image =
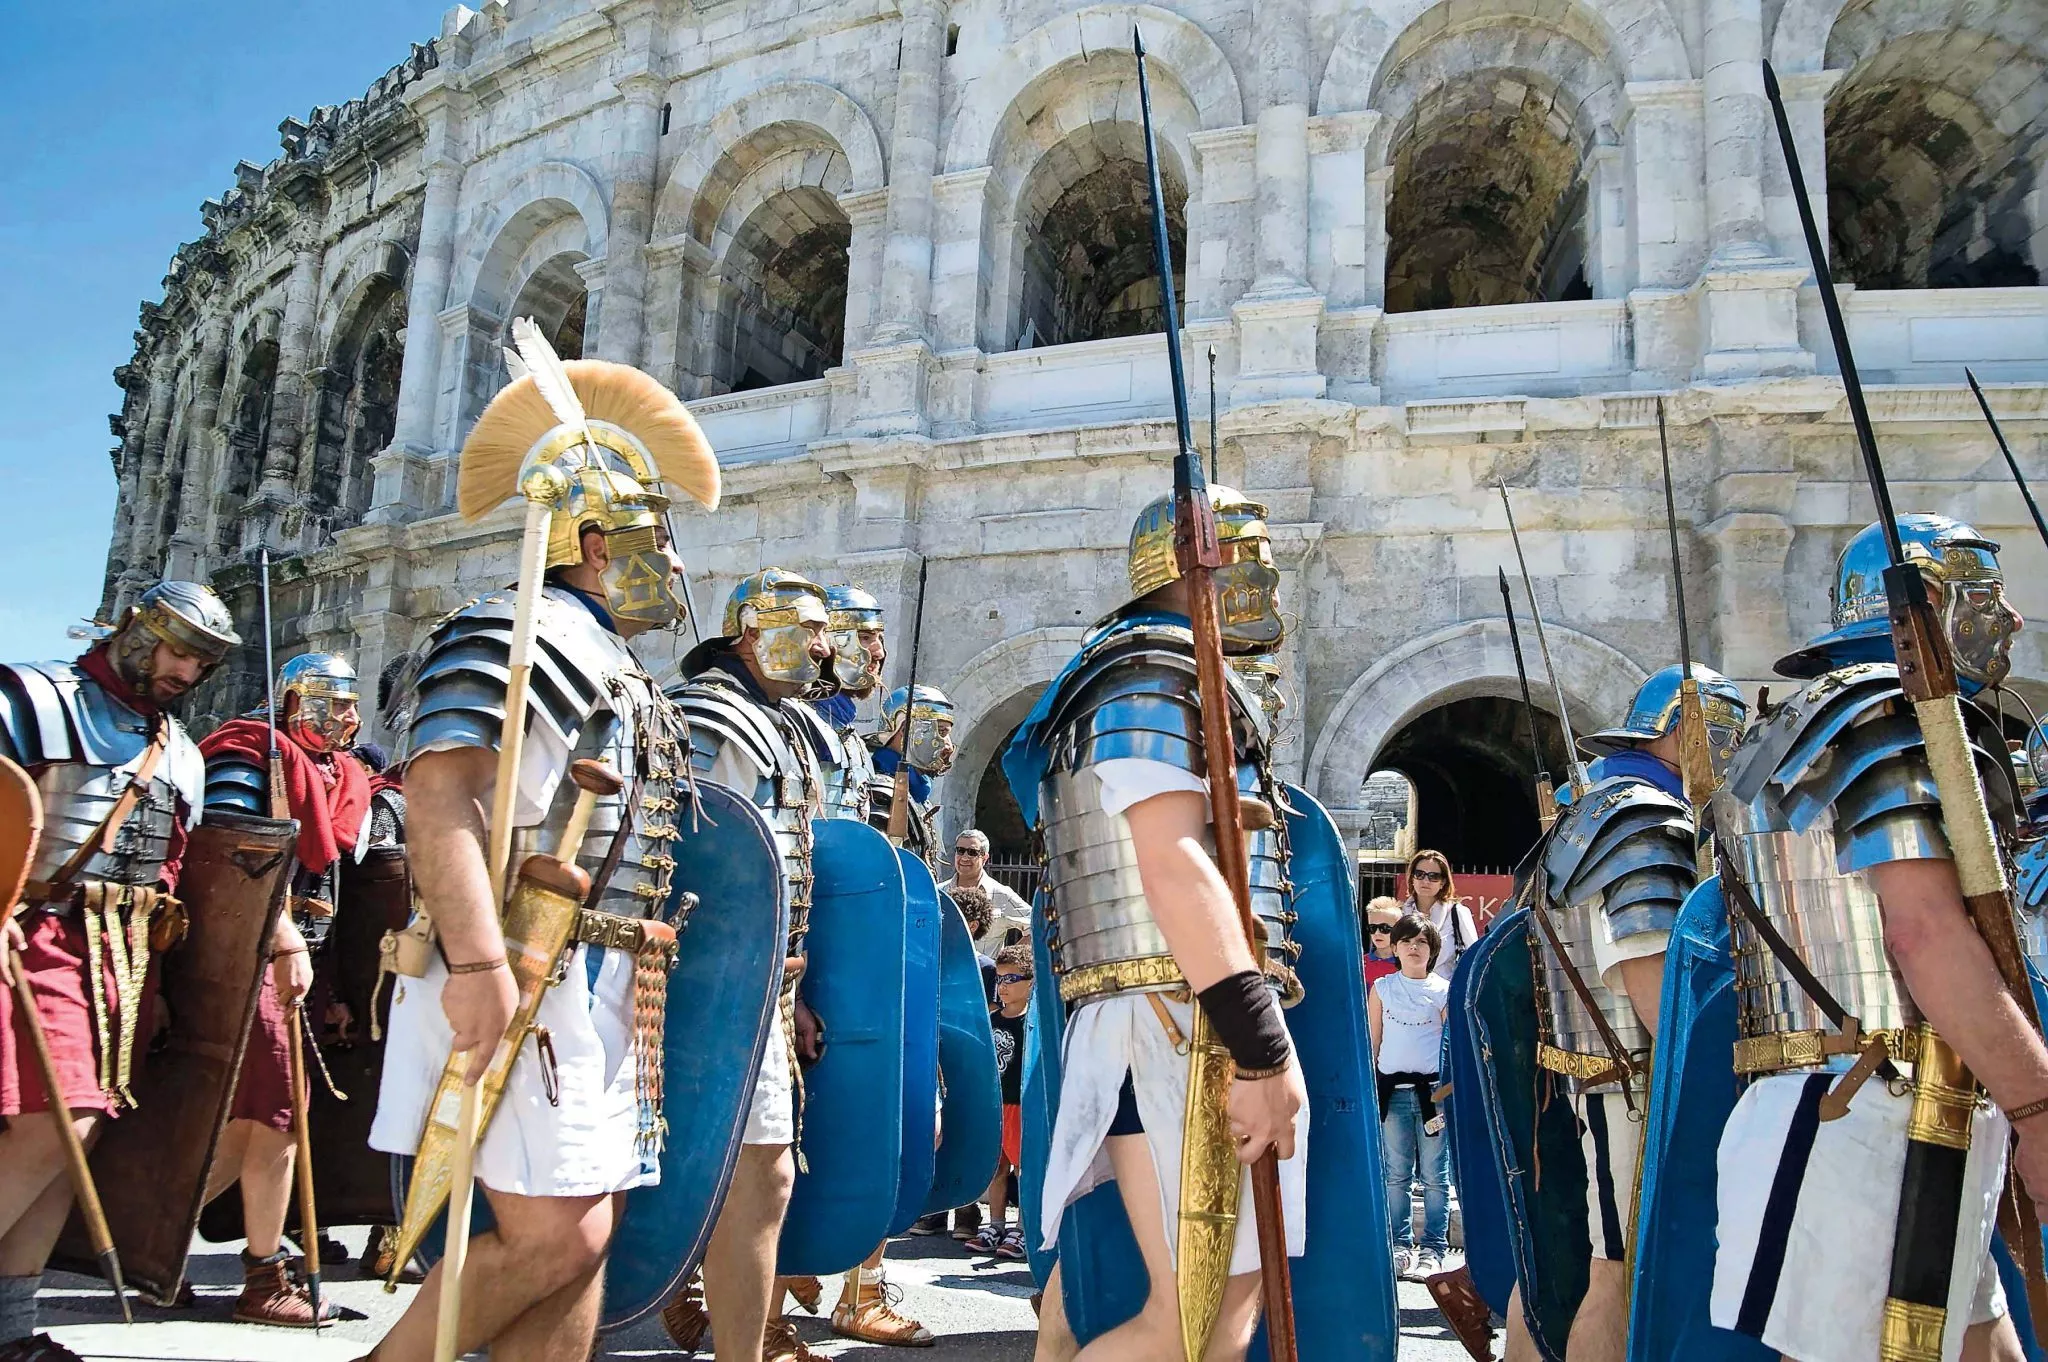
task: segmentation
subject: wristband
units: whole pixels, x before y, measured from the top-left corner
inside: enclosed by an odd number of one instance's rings
[[[1242,1074],[1254,1074],[1284,1068],[1292,1052],[1291,1041],[1280,1009],[1262,973],[1249,970],[1228,976],[1198,993],[1196,997],[1218,1038]]]
[[[450,962],[446,963],[447,972],[451,975],[476,974],[492,972],[507,965],[506,957],[500,956],[485,960],[460,964]]]
[[[2048,1111],[2048,1098],[2042,1098],[2007,1110],[2005,1114],[2010,1124],[2017,1125],[2019,1122]]]

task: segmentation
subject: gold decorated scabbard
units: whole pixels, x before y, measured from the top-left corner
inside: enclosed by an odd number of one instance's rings
[[[1219,1316],[1234,1247],[1243,1172],[1231,1133],[1227,1103],[1235,1071],[1227,1049],[1218,1043],[1202,1006],[1193,1008],[1193,1036],[1188,1055],[1189,1079],[1184,1119],[1179,1209],[1176,1243],[1176,1287],[1186,1362],[1198,1362],[1205,1352]]]
[[[570,940],[589,879],[580,869],[544,856],[533,856],[522,866],[502,922],[508,961],[518,989],[518,1005],[481,1084],[481,1107],[477,1138],[481,1143],[515,1062],[534,1025],[540,1003]],[[456,1052],[448,1058],[436,1089],[414,1163],[386,1290],[395,1292],[398,1279],[449,1200],[467,1052]]]

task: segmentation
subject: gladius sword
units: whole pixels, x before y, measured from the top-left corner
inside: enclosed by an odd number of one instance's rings
[[[1899,680],[1920,725],[1965,908],[1988,949],[2016,1006],[2038,1034],[2041,1024],[2017,938],[2004,865],[1962,715],[1953,655],[1918,566],[1906,560],[1888,483],[1775,73],[1766,60],[1762,74],[1866,476],[1890,562],[1883,575]],[[1908,1362],[1938,1359],[1955,1246],[1953,1213],[1963,1192],[1975,1090],[1970,1074],[1952,1048],[1922,1023],[1909,1132],[1943,1133],[1942,1140],[1909,1136],[1883,1325],[1889,1356]],[[2007,1241],[2022,1269],[2034,1318],[2048,1318],[2048,1283],[2043,1282],[2041,1234],[2031,1199],[2008,1160],[2008,1186],[2000,1204]]]
[[[1180,327],[1142,38],[1133,28],[1156,266],[1160,277],[1165,344],[1172,381],[1177,441],[1174,463],[1174,545],[1180,576],[1186,582],[1218,869],[1234,898],[1240,924],[1256,962],[1263,954],[1263,937],[1250,906],[1247,853],[1236,781],[1236,752],[1213,572],[1224,565],[1213,503],[1193,442]],[[1251,1168],[1269,1354],[1275,1362],[1296,1362],[1297,1342],[1276,1153],[1270,1148]],[[1226,1100],[1231,1073],[1227,1056],[1213,1040],[1200,1004],[1195,1007],[1186,1131],[1192,1148],[1196,1136],[1229,1138]],[[1198,1362],[1214,1329],[1223,1282],[1197,1283],[1185,1246],[1192,1227],[1189,1185],[1183,1179],[1180,1233],[1183,1250],[1177,1258],[1183,1344],[1188,1362]],[[1214,1064],[1221,1054],[1221,1086],[1202,1083],[1204,1064]],[[1238,1183],[1233,1170],[1226,1193],[1234,1219]],[[1226,1272],[1230,1240],[1225,1239],[1217,1267]],[[1197,1109],[1212,1098],[1214,1109]]]

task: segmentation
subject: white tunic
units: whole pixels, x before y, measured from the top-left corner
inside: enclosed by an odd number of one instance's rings
[[[1085,1004],[1070,1015],[1066,1022],[1060,1093],[1043,1186],[1040,1232],[1045,1249],[1054,1250],[1065,1208],[1113,1177],[1105,1146],[1126,1075],[1130,1077],[1160,1193],[1169,1260],[1176,1252],[1183,1125],[1188,1089],[1188,1058],[1178,1053],[1145,994],[1124,994]],[[1149,797],[1174,790],[1207,791],[1198,777],[1165,763],[1125,759],[1098,764],[1105,810],[1114,816]],[[1305,1103],[1295,1118],[1295,1155],[1278,1165],[1290,1257],[1305,1250],[1307,1146],[1310,1115]],[[1248,1169],[1242,1174],[1237,1226],[1230,1271],[1233,1276],[1257,1272],[1260,1261]],[[1192,1033],[1194,1004],[1159,995],[1183,1037]]]
[[[558,1104],[547,1099],[536,1041],[529,1037],[512,1066],[501,1101],[476,1153],[476,1175],[485,1186],[504,1193],[528,1196],[586,1196],[626,1190],[659,1182],[656,1156],[640,1152],[633,1017],[635,961],[628,951],[599,951],[596,979],[591,979],[592,946],[575,946],[562,983],[544,992],[536,1022],[549,1031],[557,1063]],[[440,1000],[447,973],[437,951],[424,978],[400,978],[394,991],[371,1147],[388,1153],[415,1154],[453,1038]],[[524,743],[514,825],[531,826],[540,822],[567,767],[568,752],[542,724],[531,724]]]

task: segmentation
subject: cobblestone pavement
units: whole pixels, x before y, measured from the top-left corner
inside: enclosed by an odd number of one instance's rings
[[[241,1280],[236,1246],[199,1243],[190,1264],[198,1304],[185,1312],[139,1306],[134,1327],[122,1325],[110,1293],[98,1279],[52,1273],[41,1298],[42,1327],[87,1358],[179,1362],[347,1362],[362,1355],[409,1300],[411,1287],[388,1296],[377,1282],[360,1279],[352,1264],[326,1269],[323,1290],[346,1309],[349,1318],[319,1334],[234,1324],[230,1318]],[[956,1242],[941,1238],[912,1238],[891,1246],[889,1277],[905,1291],[903,1307],[939,1336],[936,1347],[914,1354],[934,1362],[1028,1362],[1034,1337],[1031,1278],[1023,1265],[971,1257]],[[1402,1362],[1455,1362],[1466,1355],[1449,1334],[1420,1284],[1401,1284]],[[681,1359],[657,1321],[651,1320],[606,1340],[601,1358]],[[889,1350],[836,1338],[820,1320],[798,1314],[800,1331],[823,1355],[877,1359]],[[336,1235],[353,1250],[361,1248],[362,1231],[343,1230]]]

